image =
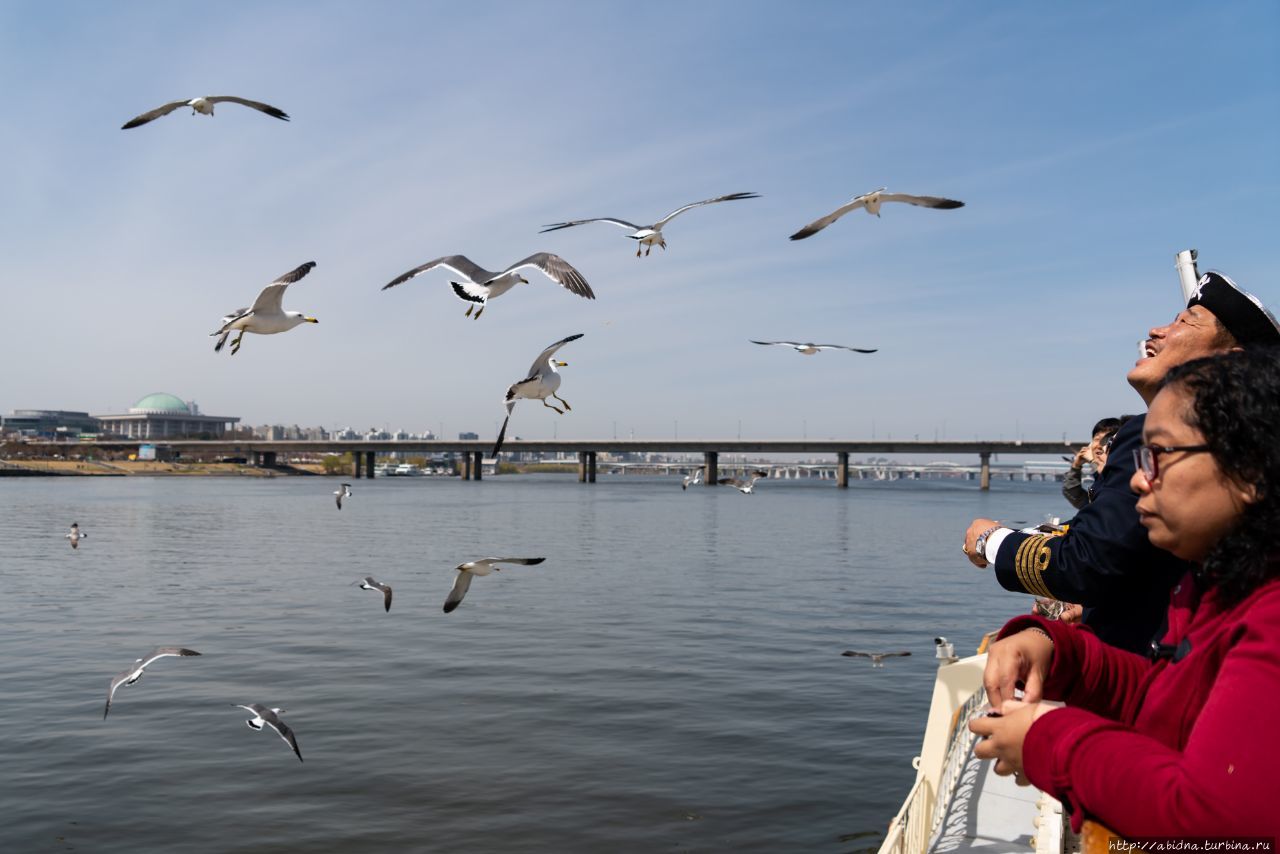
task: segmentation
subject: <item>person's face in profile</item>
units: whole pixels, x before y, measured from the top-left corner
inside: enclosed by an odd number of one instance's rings
[[[1185,388],[1177,384],[1163,388],[1153,400],[1144,427],[1144,438],[1154,475],[1141,463],[1131,479],[1130,486],[1139,497],[1137,505],[1140,521],[1147,529],[1151,543],[1187,561],[1201,562],[1216,543],[1234,527],[1247,505],[1255,500],[1256,492],[1252,487],[1236,484],[1223,473],[1211,452],[1201,449],[1161,450],[1168,447],[1203,446],[1205,437],[1187,423],[1192,401]]]

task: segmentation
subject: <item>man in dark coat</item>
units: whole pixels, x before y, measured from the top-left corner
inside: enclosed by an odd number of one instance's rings
[[[1136,498],[1128,486],[1135,469],[1134,451],[1141,445],[1145,414],[1129,419],[1114,436],[1105,468],[1093,488],[1094,499],[1073,519],[1065,536],[1050,536],[1013,531],[990,519],[974,519],[966,533],[963,550],[976,567],[994,566],[997,580],[1005,589],[1085,605],[1085,622],[1107,643],[1136,652],[1147,652],[1163,624],[1170,589],[1189,568],[1185,563],[1151,544],[1135,510]],[[1144,353],[1126,377],[1148,406],[1166,372],[1177,364],[1238,348],[1280,344],[1280,324],[1260,301],[1220,273],[1210,272],[1201,277],[1184,310],[1168,325],[1151,329]]]

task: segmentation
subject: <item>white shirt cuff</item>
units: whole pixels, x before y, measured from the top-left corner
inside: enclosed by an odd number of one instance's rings
[[[1013,533],[1013,529],[1001,528],[989,536],[984,545],[984,557],[989,564],[994,564],[1000,547],[1003,541],[1009,534]]]

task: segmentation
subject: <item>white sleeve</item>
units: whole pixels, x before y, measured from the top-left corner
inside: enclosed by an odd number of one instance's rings
[[[1001,544],[1008,534],[1013,533],[1012,529],[1004,528],[1000,528],[989,536],[984,545],[984,557],[989,564],[994,564]]]

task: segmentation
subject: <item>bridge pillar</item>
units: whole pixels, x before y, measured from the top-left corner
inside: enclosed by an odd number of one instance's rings
[[[704,484],[707,486],[716,486],[718,479],[718,452],[712,451],[708,451],[704,453]]]
[[[990,468],[990,462],[991,452],[980,452],[980,461],[981,465],[980,476],[980,490],[986,491],[990,489],[990,479],[991,475]]]
[[[262,452],[261,459],[261,467],[274,467],[277,462],[277,453],[273,451]]]
[[[366,479],[373,479],[375,476],[375,453],[371,451],[366,453],[366,459],[365,463],[366,471]]]
[[[596,483],[597,465],[597,453],[593,451],[587,453],[587,457],[586,461],[587,467],[587,482],[592,483]]]
[[[462,452],[462,478],[465,482],[471,479],[471,464],[472,458],[470,452]]]
[[[483,451],[476,451],[474,454],[474,460],[472,470],[472,474],[473,480],[478,481],[482,480],[482,471]]]
[[[578,454],[578,482],[582,483],[586,482],[587,474],[587,452],[580,451]]]
[[[838,487],[844,489],[848,489],[849,473],[849,456],[848,452],[838,452],[838,458],[837,473]]]
[[[361,478],[362,474],[362,455],[358,452],[353,452],[353,460],[354,466],[353,479],[357,480]]]

